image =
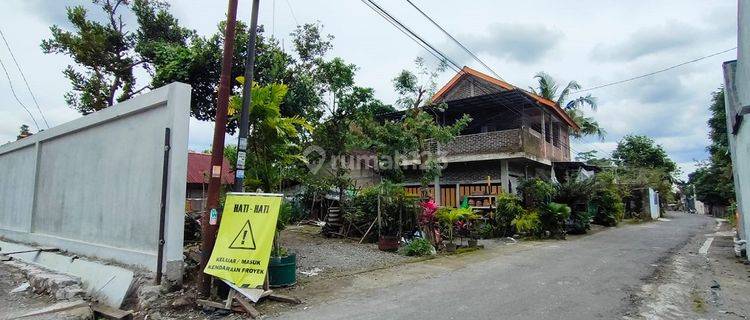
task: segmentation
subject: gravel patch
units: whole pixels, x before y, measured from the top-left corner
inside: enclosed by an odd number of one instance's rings
[[[348,239],[326,238],[321,235],[319,227],[303,225],[290,227],[283,231],[280,239],[283,246],[297,254],[298,276],[302,278],[340,274],[345,274],[404,263],[416,258],[402,256],[398,254],[378,250],[376,244],[360,244],[353,240]],[[311,274],[306,276],[303,272]]]

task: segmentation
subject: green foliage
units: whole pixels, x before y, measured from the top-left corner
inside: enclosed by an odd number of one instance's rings
[[[118,101],[123,101],[151,86],[147,85],[137,89],[134,70],[141,67],[151,71],[154,67],[155,47],[163,45],[183,46],[193,32],[179,26],[177,20],[167,11],[169,7],[165,2],[159,1],[136,0],[131,3],[124,0],[96,0],[91,1],[104,12],[104,17],[99,21],[91,19],[83,6],[67,7],[67,17],[74,30],[66,30],[56,25],[50,26],[51,38],[42,41],[41,46],[44,53],[64,54],[75,60],[75,65],[68,65],[63,73],[70,81],[72,90],[65,94],[66,104],[85,115],[111,106]],[[137,19],[136,29],[126,29],[122,16],[122,10],[131,10]]]
[[[566,232],[566,222],[569,218],[571,214],[571,209],[568,205],[552,202],[551,201],[548,205],[540,210],[540,218],[542,226],[542,230],[549,231],[553,234],[560,235],[564,235]]]
[[[574,234],[583,234],[590,230],[591,221],[594,215],[594,213],[588,210],[575,210],[571,212],[568,227],[567,233]]]
[[[560,91],[556,80],[548,74],[544,72],[538,72],[534,77],[537,81],[537,88],[529,88],[533,93],[550,100],[556,102],[559,106],[563,107],[568,115],[582,130],[572,133],[573,137],[580,138],[584,136],[597,135],[602,141],[606,135],[606,131],[591,117],[586,116],[581,108],[585,106],[589,106],[591,110],[597,110],[597,98],[590,94],[569,100],[569,95],[582,87],[575,81],[571,81]]]
[[[460,221],[470,222],[479,218],[477,214],[473,212],[473,210],[469,208],[456,208],[450,209],[446,208],[442,208],[437,210],[436,216],[438,220],[442,223],[446,230],[448,230],[448,237],[450,242],[452,242],[454,238],[453,233],[456,223]]]
[[[491,223],[483,222],[477,225],[475,229],[476,236],[481,239],[488,239],[493,237],[494,233],[494,227]],[[510,225],[510,221],[508,224]]]
[[[551,184],[539,178],[533,178],[522,181],[517,188],[522,196],[524,201],[525,207],[536,209],[544,208],[552,199],[556,191],[555,187]]]
[[[248,150],[245,164],[246,172],[245,186],[252,190],[260,188],[268,192],[278,190],[288,168],[292,167],[302,162],[301,149],[299,145],[301,128],[311,129],[310,125],[303,119],[298,117],[282,117],[280,110],[280,106],[287,92],[287,86],[282,84],[272,84],[261,86],[255,82],[251,91],[252,95],[252,101],[249,116],[249,129]],[[239,117],[242,101],[242,96],[231,96],[228,112],[233,119]],[[237,79],[241,84],[245,80],[241,77]]]
[[[654,140],[644,135],[627,135],[619,142],[617,147],[613,153],[613,159],[617,161],[622,165],[641,168],[645,168],[660,169],[670,176],[677,172],[677,167],[675,162],[671,160],[662,146],[656,144]]]
[[[591,201],[591,205],[594,210],[594,223],[606,226],[616,226],[622,219],[625,212],[625,208],[620,191],[615,183],[615,178],[614,173],[605,171],[606,172],[599,173],[596,177],[595,189]]]
[[[512,228],[514,219],[522,215],[525,211],[518,196],[508,193],[501,193],[497,198],[496,202],[497,208],[494,217],[495,226],[498,231],[498,235],[503,236],[511,236],[513,232]]]
[[[595,180],[591,178],[582,178],[578,176],[570,176],[563,182],[556,185],[556,193],[554,199],[555,202],[568,205],[572,210],[568,224],[570,228],[570,233],[581,234],[590,229],[590,221],[593,215],[588,212],[588,205],[591,199],[595,184]]]
[[[377,218],[378,198],[380,194],[381,222],[381,233],[385,235],[397,235],[403,221],[399,221],[399,213],[402,219],[408,219],[411,214],[408,210],[414,206],[415,200],[406,196],[404,188],[401,186],[384,180],[382,183],[362,189],[352,196],[347,198],[344,207],[344,219],[356,225],[361,225],[370,223]]]
[[[294,207],[292,203],[287,201],[283,201],[279,211],[276,228],[277,232],[284,230],[289,223],[290,225],[294,212]]]
[[[399,179],[403,174],[401,166],[393,163],[392,157],[398,154],[417,154],[422,173],[421,182],[423,186],[428,185],[436,177],[440,175],[440,167],[430,147],[431,142],[447,143],[453,140],[468,124],[472,120],[467,114],[454,123],[447,125],[440,124],[431,113],[426,111],[429,108],[444,108],[445,104],[434,106],[429,99],[435,92],[439,73],[444,69],[444,64],[435,70],[430,70],[421,58],[416,58],[416,72],[405,70],[398,74],[393,81],[394,87],[399,96],[396,104],[404,110],[404,114],[401,120],[391,120],[377,121],[373,119],[363,119],[359,124],[362,130],[362,145],[376,152],[381,158],[381,166],[385,169],[385,174]],[[392,163],[382,163],[388,160]]]
[[[711,112],[711,116],[708,122],[711,144],[707,147],[710,157],[707,161],[700,163],[696,171],[690,174],[688,182],[692,188],[687,192],[695,191],[698,200],[710,205],[721,205],[725,206],[734,202],[734,188],[732,168],[727,135],[725,103],[724,98],[724,90],[722,88],[713,93],[712,102],[709,108]]]
[[[530,236],[534,236],[538,235],[542,228],[542,224],[538,210],[530,210],[526,211],[512,220],[512,224],[520,234],[525,234]]]
[[[653,188],[658,191],[661,197],[661,203],[665,204],[673,201],[672,183],[679,172],[676,163],[670,159],[665,150],[652,139],[646,136],[638,135],[626,135],[618,144],[616,150],[612,153],[613,159],[618,165],[617,172],[622,184],[631,188],[641,188],[648,187]]]
[[[415,238],[405,246],[402,249],[402,253],[407,256],[420,256],[431,255],[433,248],[429,241],[425,239],[421,238]]]

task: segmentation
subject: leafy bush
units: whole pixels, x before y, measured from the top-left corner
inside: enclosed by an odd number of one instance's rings
[[[539,209],[543,208],[552,200],[556,190],[553,185],[539,178],[534,178],[532,179],[524,180],[519,184],[518,189],[524,200],[525,207],[530,208]]]
[[[526,211],[512,220],[512,225],[514,225],[517,231],[520,233],[528,235],[538,235],[542,225],[538,211],[534,210],[529,210],[531,211]]]
[[[458,208],[450,209],[446,208],[442,208],[437,210],[436,216],[439,221],[444,225],[448,232],[448,237],[450,242],[452,242],[454,238],[453,236],[453,232],[456,227],[456,223],[460,221],[469,222],[478,218],[479,216],[473,212],[473,210],[469,208]]]
[[[482,239],[488,239],[493,237],[494,232],[494,228],[492,224],[490,223],[482,222],[475,227],[476,236]],[[510,221],[508,224],[510,225]]]
[[[595,180],[591,178],[586,178],[582,179],[578,176],[571,176],[564,182],[556,185],[557,192],[554,198],[555,202],[568,205],[571,209],[571,215],[567,222],[567,232],[574,234],[583,234],[590,229],[590,223],[592,216],[588,209],[595,187]]]
[[[572,234],[583,234],[590,229],[591,220],[593,216],[592,212],[576,210],[571,212],[570,219],[568,220],[566,232]]]
[[[415,238],[410,242],[402,248],[402,253],[407,256],[422,256],[431,254],[434,249],[428,240],[421,238]]]
[[[510,236],[513,234],[512,225],[513,220],[525,212],[524,208],[521,206],[521,202],[518,196],[508,193],[502,193],[497,198],[496,202],[497,208],[494,217],[495,226],[500,236]]]
[[[543,231],[550,231],[550,232],[557,235],[565,235],[565,230],[566,222],[570,216],[571,212],[571,208],[564,204],[551,202],[544,208],[540,212],[540,219]]]
[[[386,181],[370,187],[364,188],[352,196],[347,198],[344,207],[343,219],[355,225],[366,225],[377,219],[378,197],[380,194],[380,201],[382,232],[387,235],[397,235],[399,228],[399,213],[402,213],[402,218],[407,219],[410,215],[404,211],[413,205],[413,201],[406,196],[404,187]]]
[[[594,223],[606,226],[616,226],[623,218],[625,211],[625,206],[617,190],[607,189],[596,191],[592,200],[592,205],[596,206],[596,212],[594,216]]]

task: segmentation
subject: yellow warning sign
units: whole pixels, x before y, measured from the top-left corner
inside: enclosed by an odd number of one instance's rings
[[[216,242],[210,259],[204,271],[206,273],[221,278],[241,287],[257,287],[264,283],[281,203],[281,195],[273,194],[243,193],[228,193],[226,199]]]

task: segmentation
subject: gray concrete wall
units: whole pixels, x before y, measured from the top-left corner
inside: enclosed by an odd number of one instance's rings
[[[154,271],[156,263],[161,193],[165,127],[171,129],[171,142],[168,185],[165,257],[165,263],[170,278],[179,281],[182,259],[190,90],[189,85],[174,83],[100,111],[0,147],[0,236],[11,240],[57,247],[79,254],[145,268]]]
[[[750,233],[750,116],[746,113],[741,112],[741,110],[750,108],[750,91],[750,0],[738,0],[738,42],[737,61],[724,63],[725,85],[725,102],[727,113],[728,133],[730,149],[733,167],[733,173],[737,204],[740,214],[738,224],[740,237],[747,240]],[[737,132],[733,132],[732,124],[738,121],[741,121]],[[741,120],[735,120],[740,111]]]

